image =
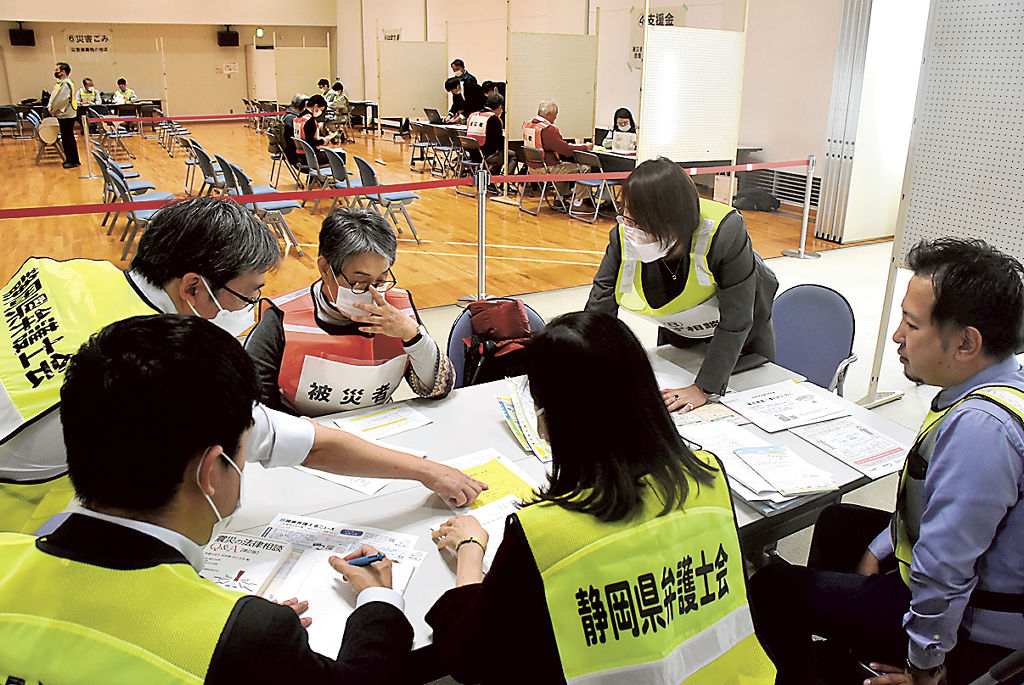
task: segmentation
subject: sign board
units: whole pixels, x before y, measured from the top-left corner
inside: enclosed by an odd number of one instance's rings
[[[631,71],[642,68],[644,35],[644,7],[631,7],[629,16],[630,26],[630,52],[627,63]],[[666,7],[651,7],[647,15],[647,24],[654,26],[685,26],[685,14],[687,9],[685,5]]]
[[[108,28],[104,30],[97,30],[86,32],[78,31],[62,30],[61,35],[71,63],[114,62],[114,45],[113,30]]]

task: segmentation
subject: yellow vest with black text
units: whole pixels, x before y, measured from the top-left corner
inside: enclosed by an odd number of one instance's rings
[[[0,332],[0,444],[12,438],[20,431],[58,406],[65,369],[71,357],[90,336],[110,323],[133,316],[157,313],[141,299],[120,269],[108,262],[81,259],[58,261],[47,258],[30,258],[0,292],[4,318]],[[5,480],[0,475],[0,530],[31,533],[70,502],[73,492],[66,476],[32,482]]]
[[[925,479],[935,446],[939,427],[951,411],[965,401],[971,399],[984,399],[1002,407],[1024,425],[1024,390],[1010,386],[996,385],[980,387],[972,391],[960,400],[939,411],[929,410],[918,436],[907,457],[899,482],[896,507],[890,528],[890,533],[900,574],[904,582],[909,586],[913,549],[920,536],[920,527],[925,504]]]
[[[32,684],[134,684],[161,685],[202,683],[219,639],[236,602],[243,594],[225,590],[202,578],[186,563],[161,565],[137,570],[114,570],[54,556],[38,550],[33,537],[8,533],[0,534],[0,662],[0,683],[16,677]]]
[[[776,671],[756,638],[747,600],[743,562],[725,473],[719,469],[711,486],[700,486],[688,476],[689,493],[683,507],[659,517],[662,504],[651,486],[646,489],[641,516],[605,524],[592,516],[547,503],[530,505],[517,513],[541,576],[563,672],[567,682],[606,683],[773,684]],[[706,453],[698,452],[699,459],[715,461]]]
[[[642,285],[642,264],[626,239],[623,227],[618,227],[621,257],[615,290],[616,303],[625,309],[646,318],[678,335],[689,338],[707,338],[714,334],[719,321],[718,298],[718,284],[708,264],[708,256],[712,242],[723,219],[734,210],[727,205],[701,198],[700,203],[701,221],[691,240],[687,272],[679,277],[685,277],[685,287],[681,293],[662,307],[654,308],[648,302]]]

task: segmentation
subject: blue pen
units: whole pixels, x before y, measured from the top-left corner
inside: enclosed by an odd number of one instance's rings
[[[367,566],[375,562],[383,560],[387,557],[382,553],[372,555],[360,557],[346,562],[349,564],[355,566]]]

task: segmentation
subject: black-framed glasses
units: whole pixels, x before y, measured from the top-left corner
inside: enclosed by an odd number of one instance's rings
[[[397,281],[389,267],[387,273],[387,278],[383,278],[374,283],[358,281],[354,282],[348,279],[343,272],[340,272],[341,278],[345,280],[351,291],[355,294],[362,294],[368,291],[371,284],[379,292],[386,292],[395,286]]]
[[[243,295],[224,285],[222,288],[239,299],[245,302],[249,305],[256,306],[259,302],[261,293],[258,290],[256,298],[250,298]]]

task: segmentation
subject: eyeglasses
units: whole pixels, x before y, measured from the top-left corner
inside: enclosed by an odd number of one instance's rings
[[[343,272],[339,272],[340,276],[346,282],[350,289],[355,294],[361,294],[367,292],[371,284],[379,292],[385,292],[395,286],[397,282],[391,270],[392,269],[388,269],[387,274],[387,278],[382,278],[374,283],[359,281],[353,282],[347,278]]]
[[[638,228],[638,224],[633,218],[622,215],[616,215],[617,222],[627,227],[632,228]]]
[[[259,303],[261,292],[257,290],[257,296],[254,298],[250,298],[243,295],[224,285],[222,288],[239,299],[245,302],[249,305],[255,305]]]

